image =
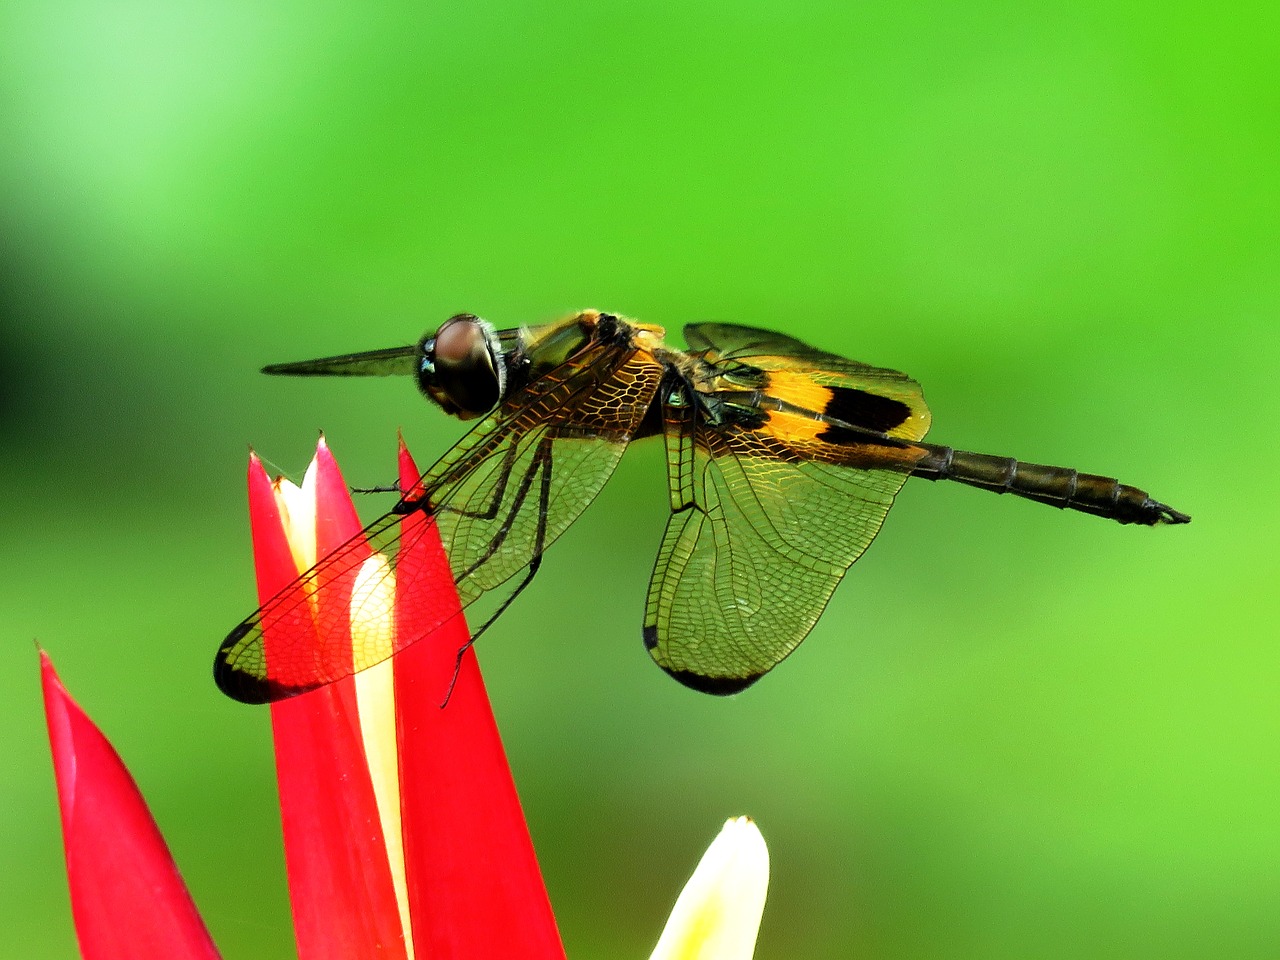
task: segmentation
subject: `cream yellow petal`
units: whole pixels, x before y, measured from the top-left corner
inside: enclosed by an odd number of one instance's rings
[[[283,529],[299,572],[310,569],[316,562],[316,464],[314,458],[307,469],[301,486],[296,485],[286,478],[278,477],[274,482],[274,491]]]
[[[748,817],[730,819],[707,851],[677,900],[669,920],[650,960],[750,960],[753,953],[768,886],[768,851],[760,831]]]
[[[350,626],[354,664],[359,672],[354,675],[360,725],[367,763],[378,809],[409,960],[414,957],[411,921],[409,913],[402,832],[393,664],[389,658],[394,647],[395,631],[394,615],[396,579],[385,556],[375,553],[360,568],[354,581],[350,605]]]

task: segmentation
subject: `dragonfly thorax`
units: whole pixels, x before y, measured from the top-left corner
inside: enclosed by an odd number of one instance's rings
[[[478,418],[494,408],[504,397],[507,384],[506,366],[497,335],[492,325],[474,315],[458,314],[444,322],[433,337],[425,337],[420,344],[420,356],[417,376],[419,389],[446,412],[463,420]]]

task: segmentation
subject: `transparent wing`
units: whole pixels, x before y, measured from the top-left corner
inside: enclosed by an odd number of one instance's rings
[[[428,514],[437,526],[464,609],[488,593],[497,609],[472,631],[476,637],[527,584],[537,570],[543,551],[578,518],[612,473],[657,389],[662,370],[648,353],[626,353],[594,343],[509,399],[431,467],[395,510],[370,524],[362,534],[327,556],[232,631],[218,652],[214,677],[227,695],[252,703],[274,700],[312,689],[372,665],[434,632],[444,620],[418,617],[411,632],[388,643],[351,644],[349,624],[387,616],[396,591],[355,584],[371,555],[383,555],[382,577],[392,576],[428,526],[410,522]]]
[[[892,392],[874,391],[875,379],[853,379],[852,363],[843,371],[805,367],[798,355],[751,355],[744,361],[759,374],[754,391],[695,392],[687,385],[663,399],[673,509],[650,583],[644,634],[651,655],[663,669],[691,688],[725,695],[747,687],[792,652],[811,630],[840,580],[876,536],[894,498],[924,450],[906,441],[922,439],[929,417],[917,384],[899,373],[891,378]],[[824,413],[842,394],[831,383],[901,403],[906,409],[881,436],[902,438],[880,442],[847,426],[871,427]],[[717,357],[726,367],[725,381],[739,381],[748,374]],[[734,342],[720,338],[706,342],[733,348]],[[766,349],[764,341],[751,340],[749,350]],[[747,331],[740,340],[763,331]]]
[[[416,373],[420,355],[417,346],[406,346],[305,361],[267,365],[262,372],[275,375],[304,376],[411,376]]]
[[[769,330],[727,323],[687,324],[683,329],[685,340],[691,350],[700,351],[713,351],[719,358],[735,358],[741,356],[796,356],[816,354],[845,362],[841,357],[825,354],[794,338]]]
[[[903,374],[819,350],[797,339],[768,330],[725,323],[687,324],[683,332],[690,349],[709,352],[709,359],[722,364],[728,361],[748,362],[766,369],[803,369],[815,375],[847,373],[870,374],[875,378],[906,379]]]

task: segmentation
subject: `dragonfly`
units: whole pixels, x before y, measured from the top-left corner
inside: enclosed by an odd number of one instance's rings
[[[684,326],[685,350],[666,344],[664,328],[593,309],[550,324],[501,330],[472,314],[457,314],[413,345],[265,367],[265,373],[298,376],[409,376],[442,411],[464,421],[479,421],[387,513],[319,562],[231,631],[216,654],[215,680],[225,694],[247,703],[269,702],[311,690],[372,665],[433,633],[438,624],[396,638],[391,648],[362,655],[329,640],[347,621],[318,622],[292,636],[279,625],[305,615],[309,597],[346,577],[374,551],[385,555],[389,572],[405,547],[403,518],[420,513],[432,520],[441,537],[463,610],[482,597],[493,612],[470,632],[473,643],[532,581],[546,551],[592,503],[633,441],[660,436],[665,446],[670,512],[650,581],[641,629],[644,646],[662,670],[693,690],[725,696],[746,689],[792,653],[813,628],[843,576],[876,537],[897,493],[909,478],[953,481],[1127,524],[1153,526],[1186,524],[1190,517],[1111,477],[960,450],[924,441],[932,419],[919,384],[905,374],[827,353],[781,333],[721,322]],[[268,665],[265,635],[276,629]]]

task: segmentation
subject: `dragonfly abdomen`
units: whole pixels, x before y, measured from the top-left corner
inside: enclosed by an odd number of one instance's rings
[[[1191,518],[1155,500],[1146,492],[1112,478],[1080,472],[1071,468],[1029,463],[1010,458],[981,454],[924,444],[929,453],[914,466],[912,475],[932,480],[947,479],[999,493],[1006,493],[1065,509],[1072,509],[1128,524],[1154,525],[1164,523],[1187,523]]]

